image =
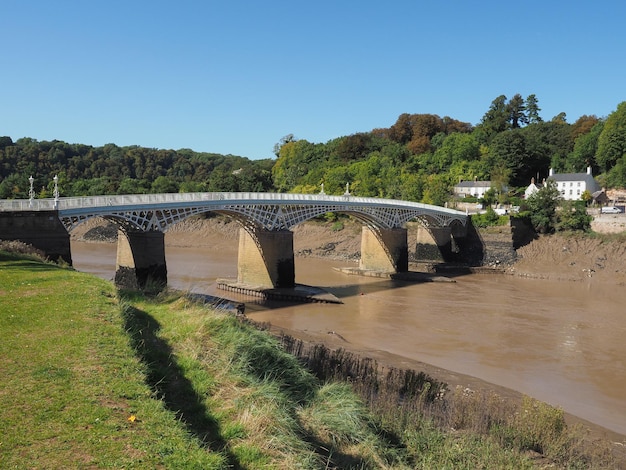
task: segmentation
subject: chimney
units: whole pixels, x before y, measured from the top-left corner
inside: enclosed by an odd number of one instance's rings
[[[587,173],[588,175],[592,175],[592,168],[593,167],[589,166],[587,168]]]
[[[549,178],[551,175],[552,177],[554,173],[552,168],[550,168],[549,171],[549,176],[548,174]]]

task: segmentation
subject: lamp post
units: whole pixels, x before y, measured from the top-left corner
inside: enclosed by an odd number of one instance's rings
[[[32,208],[34,196],[34,188],[33,190],[34,179],[31,174],[28,180],[29,180],[30,185],[29,192],[29,208]]]
[[[57,209],[58,207],[59,194],[58,185],[58,177],[56,174],[53,178],[54,184],[54,190],[53,194],[54,198],[54,208]]]

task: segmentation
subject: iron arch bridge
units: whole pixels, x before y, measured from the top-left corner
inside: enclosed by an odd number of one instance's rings
[[[58,211],[58,216],[68,232],[87,219],[99,216],[116,222],[122,230],[167,232],[168,227],[188,217],[206,212],[214,212],[229,215],[237,220],[247,229],[261,228],[270,231],[288,230],[300,223],[328,212],[348,213],[375,230],[399,228],[409,221],[416,220],[426,227],[450,227],[454,222],[466,227],[468,217],[466,213],[438,206],[392,199],[357,197],[347,194],[340,196],[320,194],[262,193],[242,192],[212,192],[208,193],[180,193],[75,197],[50,199],[14,200],[0,200],[0,211]]]

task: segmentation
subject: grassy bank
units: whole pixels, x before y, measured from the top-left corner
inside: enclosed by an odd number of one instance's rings
[[[606,451],[591,455],[580,452],[564,426],[561,412],[529,400],[520,410],[507,410],[508,420],[483,412],[491,406],[483,396],[459,396],[454,402],[442,399],[436,382],[418,374],[398,372],[380,378],[372,364],[344,353],[319,349],[310,352],[292,340],[289,347],[301,357],[288,354],[278,340],[236,318],[206,310],[178,293],[167,293],[154,297],[117,292],[109,282],[69,269],[0,251],[0,404],[0,468],[143,468],[254,469],[397,468],[532,468],[543,463],[572,468],[606,468],[612,465]],[[546,452],[558,449],[548,460],[529,450]],[[404,385],[395,391],[383,387],[385,383]],[[348,375],[350,383],[338,380]]]

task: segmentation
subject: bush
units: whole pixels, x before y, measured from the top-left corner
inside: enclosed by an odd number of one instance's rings
[[[556,231],[583,231],[588,232],[591,228],[592,217],[586,213],[585,201],[580,201],[563,201],[561,205],[560,209],[557,213]]]
[[[504,225],[508,222],[509,218],[508,216],[499,216],[494,210],[494,209],[488,206],[484,214],[474,214],[471,216],[472,222],[474,226],[479,228],[483,228],[491,226]]]

